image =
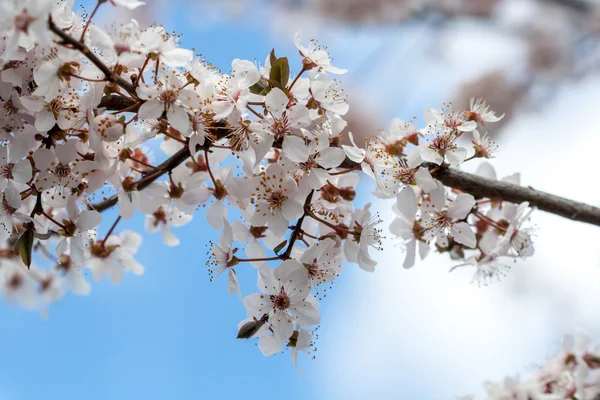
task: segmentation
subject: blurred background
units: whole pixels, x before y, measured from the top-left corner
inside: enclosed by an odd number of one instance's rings
[[[70,295],[50,308],[47,319],[4,302],[0,306],[3,323],[0,339],[4,344],[0,365],[0,399],[200,399],[204,398],[401,399],[438,400],[472,393],[484,399],[483,380],[500,380],[507,375],[524,376],[559,347],[562,335],[581,327],[600,341],[600,229],[535,211],[531,222],[536,226],[535,255],[528,262],[516,261],[505,280],[483,288],[470,283],[473,270],[448,271],[453,264],[449,257],[433,255],[410,270],[401,269],[402,251],[390,238],[378,256],[378,271],[370,275],[349,264],[321,305],[322,319],[313,359],[305,356],[300,363],[305,375],[296,373],[288,352],[265,359],[254,344],[235,339],[237,322],[246,316],[239,299],[227,295],[224,279],[210,283],[205,264],[208,241],[218,239],[199,212],[192,223],[175,231],[182,244],[173,250],[162,245],[160,236],[145,234],[138,259],[147,268],[144,277],[126,276],[118,287],[104,280],[86,298]],[[490,135],[501,147],[492,163],[500,177],[520,171],[523,185],[600,206],[598,167],[600,144],[600,5],[591,0],[208,0],[147,0],[148,5],[128,14],[107,4],[102,8],[100,26],[135,18],[145,27],[155,22],[182,35],[181,47],[193,48],[225,72],[235,57],[263,62],[271,49],[291,58],[292,74],[301,69],[292,38],[298,30],[328,46],[335,65],[351,71],[340,78],[350,99],[349,129],[360,137],[388,128],[391,118],[416,119],[421,127],[424,108],[451,101],[455,107],[466,107],[471,96],[483,96],[504,119],[490,128]],[[393,219],[390,202],[373,201],[386,225]],[[143,231],[143,219],[139,216],[118,227]],[[242,275],[244,295],[254,290],[253,275]],[[366,181],[358,205],[372,201]],[[96,2],[78,2],[90,12]],[[464,167],[472,172],[479,163],[473,160]],[[109,212],[104,221],[115,220]]]

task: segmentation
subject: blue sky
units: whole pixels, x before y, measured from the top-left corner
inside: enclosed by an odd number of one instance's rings
[[[218,240],[218,233],[207,226],[202,212],[198,212],[192,223],[174,231],[182,239],[179,248],[169,248],[163,245],[159,234],[150,235],[143,232],[143,219],[139,214],[131,220],[120,223],[118,230],[130,229],[143,233],[144,240],[137,259],[147,269],[142,278],[127,274],[119,287],[106,280],[93,284],[91,296],[80,297],[69,294],[63,299],[50,307],[47,320],[34,312],[28,312],[6,302],[0,302],[0,313],[3,317],[0,343],[4,343],[0,364],[0,400],[49,399],[161,399],[236,398],[255,399],[276,398],[284,394],[289,398],[318,398],[320,377],[318,361],[300,360],[306,375],[296,373],[288,352],[268,358],[263,357],[253,341],[235,340],[237,323],[245,317],[245,309],[237,297],[227,295],[226,280],[220,278],[210,284],[206,265],[208,240]],[[233,29],[229,25],[201,31],[191,30],[181,12],[168,17],[164,27],[183,33],[182,47],[194,48],[219,68],[227,71],[233,58],[257,59],[262,62],[272,47],[260,29]],[[255,290],[256,271],[239,271],[246,295]],[[115,210],[105,213],[99,233],[104,234],[116,216]],[[326,301],[321,310],[325,319],[330,309]]]
[[[321,306],[322,319],[315,360],[301,359],[304,376],[296,373],[288,352],[264,359],[253,342],[235,340],[237,322],[245,317],[245,309],[237,297],[227,295],[225,279],[210,283],[205,265],[208,240],[218,240],[218,234],[208,227],[200,211],[190,224],[174,231],[182,243],[175,249],[164,246],[159,235],[146,235],[137,257],[147,270],[142,278],[127,274],[118,287],[106,280],[93,285],[90,297],[68,296],[49,308],[49,319],[0,301],[3,324],[0,340],[4,345],[0,362],[0,400],[59,399],[196,399],[200,398],[289,399],[450,399],[457,395],[480,392],[481,381],[524,370],[553,350],[562,334],[578,326],[600,334],[597,318],[600,255],[579,244],[585,239],[592,240],[597,231],[536,212],[538,255],[532,261],[514,266],[509,278],[498,285],[482,289],[469,285],[470,273],[448,274],[449,261],[442,257],[432,257],[408,272],[398,267],[401,251],[391,245],[378,255],[381,262],[376,273],[367,274],[349,265]],[[426,105],[441,106],[462,78],[509,63],[520,55],[508,52],[506,42],[492,40],[486,33],[466,27],[458,35],[441,38],[419,27],[357,28],[321,25],[305,35],[314,34],[331,49],[336,64],[351,71],[343,80],[357,107],[366,104],[384,128],[392,117],[420,117]],[[598,124],[573,121],[570,115],[595,115],[592,106],[600,101],[600,81],[596,79],[566,90],[535,113],[524,111],[506,129],[514,134],[500,142],[502,153],[495,162],[501,176],[520,170],[527,185],[592,203],[600,200],[600,193],[581,176],[545,163],[548,159],[576,163],[584,170],[595,169],[593,150],[600,145],[590,134]],[[182,47],[193,48],[226,72],[233,58],[263,60],[272,48],[294,60],[293,32],[298,28],[309,29],[316,21],[293,15],[279,22],[264,16],[250,25],[245,20],[207,21],[202,14],[180,1],[160,16],[167,30],[183,33]],[[425,55],[440,38],[448,51],[455,49],[461,54],[432,61]],[[244,295],[255,289],[255,271],[240,270]],[[143,232],[143,217],[137,216],[118,227]],[[557,140],[540,141],[541,134],[554,140],[567,131],[579,138],[563,145]],[[104,234],[116,216],[114,211],[107,212],[99,234]],[[382,211],[383,220],[390,221],[390,212]]]

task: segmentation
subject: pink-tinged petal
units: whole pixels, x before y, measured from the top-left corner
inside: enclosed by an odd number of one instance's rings
[[[233,294],[237,292],[241,300],[241,292],[239,287],[239,283],[235,272],[232,268],[228,268],[228,294]]]
[[[442,232],[441,232],[437,234],[436,244],[439,246],[443,248],[445,248],[447,247],[449,243],[448,238],[446,234]]]
[[[303,271],[304,267],[301,263],[295,260],[291,259],[283,262],[275,269],[274,274],[275,278],[282,282],[286,282],[290,280],[290,277],[299,271]],[[308,286],[308,278],[304,280],[302,282],[303,286]],[[303,275],[307,275],[306,273]]]
[[[457,197],[448,208],[448,217],[455,219],[464,219],[475,205],[476,202],[473,196],[469,194],[461,193]]]
[[[426,124],[430,125],[434,125],[439,122],[443,122],[444,118],[442,111],[437,109],[434,109],[429,106],[425,109],[424,116],[424,120]]]
[[[77,224],[80,230],[80,231],[84,232],[96,228],[100,224],[102,220],[102,216],[99,212],[92,210],[83,210],[79,215],[78,219]]]
[[[338,167],[344,160],[346,156],[345,151],[339,148],[329,147],[320,151],[319,155],[316,159],[317,163],[322,167],[327,169],[332,168]]]
[[[269,323],[274,333],[275,338],[281,342],[285,342],[288,341],[293,332],[293,328],[291,318],[288,314],[278,310],[269,314]]]
[[[435,180],[437,186],[435,190],[431,191],[430,194],[431,201],[436,211],[441,211],[444,206],[446,201],[445,190],[444,186],[437,180]]]
[[[91,293],[91,286],[84,278],[81,273],[77,270],[73,270],[68,273],[65,277],[72,292],[78,295],[87,295]]]
[[[451,166],[455,167],[463,163],[465,159],[467,154],[467,150],[464,148],[456,148],[458,149],[451,150],[446,153],[446,157],[448,161]]]
[[[253,62],[246,60],[234,59],[232,63],[232,69],[234,72],[234,76],[235,80],[239,87],[246,89],[253,85],[259,81],[261,77],[260,73]]]
[[[409,186],[406,186],[397,196],[397,208],[401,215],[405,216],[411,222],[414,218],[418,209],[418,205],[416,195],[413,189]]]
[[[123,192],[118,194],[119,211],[119,215],[124,219],[130,219],[135,213],[135,208],[130,198],[129,197],[129,193]]]
[[[164,104],[157,99],[150,99],[141,105],[138,114],[139,118],[144,119],[154,119],[159,118],[162,114],[164,110]]]
[[[283,207],[283,216],[289,221],[291,221],[300,218],[303,214],[303,205],[297,199],[290,198],[284,202]]]
[[[72,237],[70,240],[70,255],[77,266],[78,265],[85,263],[84,248],[83,241],[81,237]]]
[[[268,111],[272,114],[274,118],[279,119],[288,106],[289,99],[285,93],[281,89],[277,88],[273,88],[265,97],[265,105]]]
[[[186,49],[177,48],[162,53],[161,60],[167,65],[171,67],[183,67],[193,60],[193,51]]]
[[[4,215],[0,215],[0,240],[4,241],[8,239],[12,233],[13,229],[13,225],[12,221],[9,217]]]
[[[457,127],[457,130],[465,132],[473,131],[477,126],[477,122],[475,121],[465,121]]]
[[[178,131],[183,135],[186,136],[191,129],[191,124],[188,113],[184,107],[178,106],[174,106],[169,109],[167,114],[169,123]]]
[[[413,239],[411,241],[406,244],[406,253],[405,258],[403,264],[403,268],[408,269],[414,266],[416,255],[416,241],[417,240]]]
[[[320,314],[317,308],[312,304],[306,301],[304,301],[297,306],[293,307],[292,313],[296,318],[295,320],[297,324],[304,326],[310,326],[319,324],[321,320]]]
[[[366,155],[366,151],[357,147],[342,145],[342,148],[349,159],[357,163],[361,163],[363,162]]]
[[[231,224],[233,232],[233,236],[235,240],[241,243],[246,243],[249,239],[250,241],[251,235],[249,229],[244,223],[238,220],[235,220],[231,222]]]
[[[37,141],[35,140],[35,136],[31,134],[21,133],[15,140],[11,142],[10,147],[10,162],[16,162],[26,157],[30,150],[37,146],[36,145]],[[0,156],[0,162],[2,159]]]
[[[38,131],[43,132],[47,132],[55,125],[56,121],[54,114],[47,110],[43,110],[35,114],[35,127]]]
[[[374,272],[377,262],[373,260],[370,256],[367,251],[358,251],[357,258],[358,263],[360,268],[365,271],[368,272]]]
[[[247,257],[252,259],[256,259],[265,258],[266,256],[264,249],[262,245],[259,241],[255,240],[251,240],[244,249]],[[251,263],[253,267],[257,268],[261,265],[259,261],[253,261]]]
[[[424,167],[420,167],[415,174],[415,179],[419,187],[426,193],[428,193],[436,188],[437,186],[428,169]]]
[[[268,357],[275,354],[283,349],[281,343],[276,339],[274,335],[265,335],[260,337],[259,341],[258,346],[263,356]]]
[[[70,141],[65,143],[57,145],[55,148],[55,152],[56,156],[61,163],[65,165],[71,163],[76,158],[77,154],[76,141]]]
[[[233,237],[233,231],[232,227],[227,221],[224,216],[221,216],[221,225],[223,228],[223,230],[219,239],[219,243],[222,248],[225,248],[230,249],[232,245]]]
[[[114,265],[114,264],[109,266],[109,277],[113,284],[118,285],[119,285],[122,278],[124,274],[125,268],[121,265]]]
[[[434,150],[429,148],[430,147],[423,147],[420,151],[420,156],[423,161],[433,163],[440,166],[444,159],[443,158],[439,153]]]
[[[485,178],[493,180],[497,180],[497,176],[495,170],[492,165],[488,162],[487,161],[483,161],[477,168],[476,170],[476,174]]]
[[[32,175],[32,167],[30,161],[27,159],[22,159],[15,164],[12,169],[12,173],[15,181],[21,183],[26,183],[31,179]]]
[[[214,101],[207,107],[215,113],[214,120],[218,120],[227,118],[235,109],[235,105],[227,101]]]
[[[227,208],[222,201],[216,201],[207,208],[206,213],[207,222],[215,229],[219,230],[223,228],[224,220],[227,216]],[[228,229],[231,230],[231,228]]]
[[[420,241],[418,243],[419,251],[419,255],[421,259],[425,259],[429,253],[430,251],[430,247],[427,243]]]
[[[157,87],[156,85],[151,85],[143,83],[140,83],[140,84],[136,91],[140,99],[144,100],[148,100],[155,99],[159,96],[160,92]]]
[[[259,270],[259,277],[258,286],[261,291],[274,295],[278,294],[281,286],[278,281],[275,277],[274,274],[275,271],[266,264],[262,264]]]
[[[180,241],[170,229],[168,225],[164,225],[162,229],[162,240],[165,245],[169,247],[175,247],[179,245]]]
[[[282,149],[283,151],[283,155],[293,162],[300,163],[306,162],[308,160],[309,154],[308,148],[305,143],[305,140],[296,136],[287,136],[283,141]]]
[[[421,145],[412,149],[408,154],[407,157],[407,164],[409,168],[413,169],[417,167],[422,164],[423,161],[421,157],[421,150],[425,147]]]
[[[287,220],[279,210],[275,210],[274,214],[268,215],[268,226],[272,233],[278,237],[282,237],[286,233],[288,226],[289,220]]]
[[[390,225],[389,229],[391,233],[397,236],[402,237],[409,238],[412,234],[413,228],[413,224],[400,217],[396,217]]]
[[[451,234],[456,242],[460,243],[470,248],[475,248],[477,244],[476,238],[475,234],[471,228],[467,223],[463,222],[457,222],[451,229]]]
[[[16,209],[20,208],[22,204],[21,196],[19,191],[10,181],[4,191],[4,198],[9,206]]]

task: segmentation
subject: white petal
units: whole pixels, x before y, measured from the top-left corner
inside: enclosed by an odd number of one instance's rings
[[[476,239],[475,234],[471,228],[467,223],[463,222],[457,222],[451,229],[451,233],[455,241],[464,245],[471,248],[475,248],[477,243]]]
[[[265,105],[268,111],[272,114],[274,118],[279,119],[283,113],[285,111],[289,101],[289,99],[285,93],[281,89],[277,88],[273,88],[265,97]]]
[[[436,188],[437,186],[428,169],[423,167],[420,167],[415,174],[415,179],[419,187],[426,193],[428,193]]]
[[[309,156],[308,148],[305,143],[304,139],[302,139],[296,136],[286,136],[283,142],[282,148],[284,156],[290,160],[297,163],[302,163],[307,161]]]
[[[448,212],[448,217],[455,219],[464,219],[475,205],[476,202],[473,196],[469,194],[461,193],[457,197],[452,203],[449,207]]]

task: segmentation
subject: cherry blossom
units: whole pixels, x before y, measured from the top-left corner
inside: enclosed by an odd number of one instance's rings
[[[274,270],[266,265],[260,267],[259,288],[266,294],[251,294],[243,299],[248,312],[248,317],[261,318],[264,314],[268,315],[269,325],[273,331],[275,338],[280,342],[288,340],[293,332],[293,323],[308,326],[318,324],[321,316],[315,306],[306,300],[309,293],[309,281],[303,265],[293,260],[287,260]]]

